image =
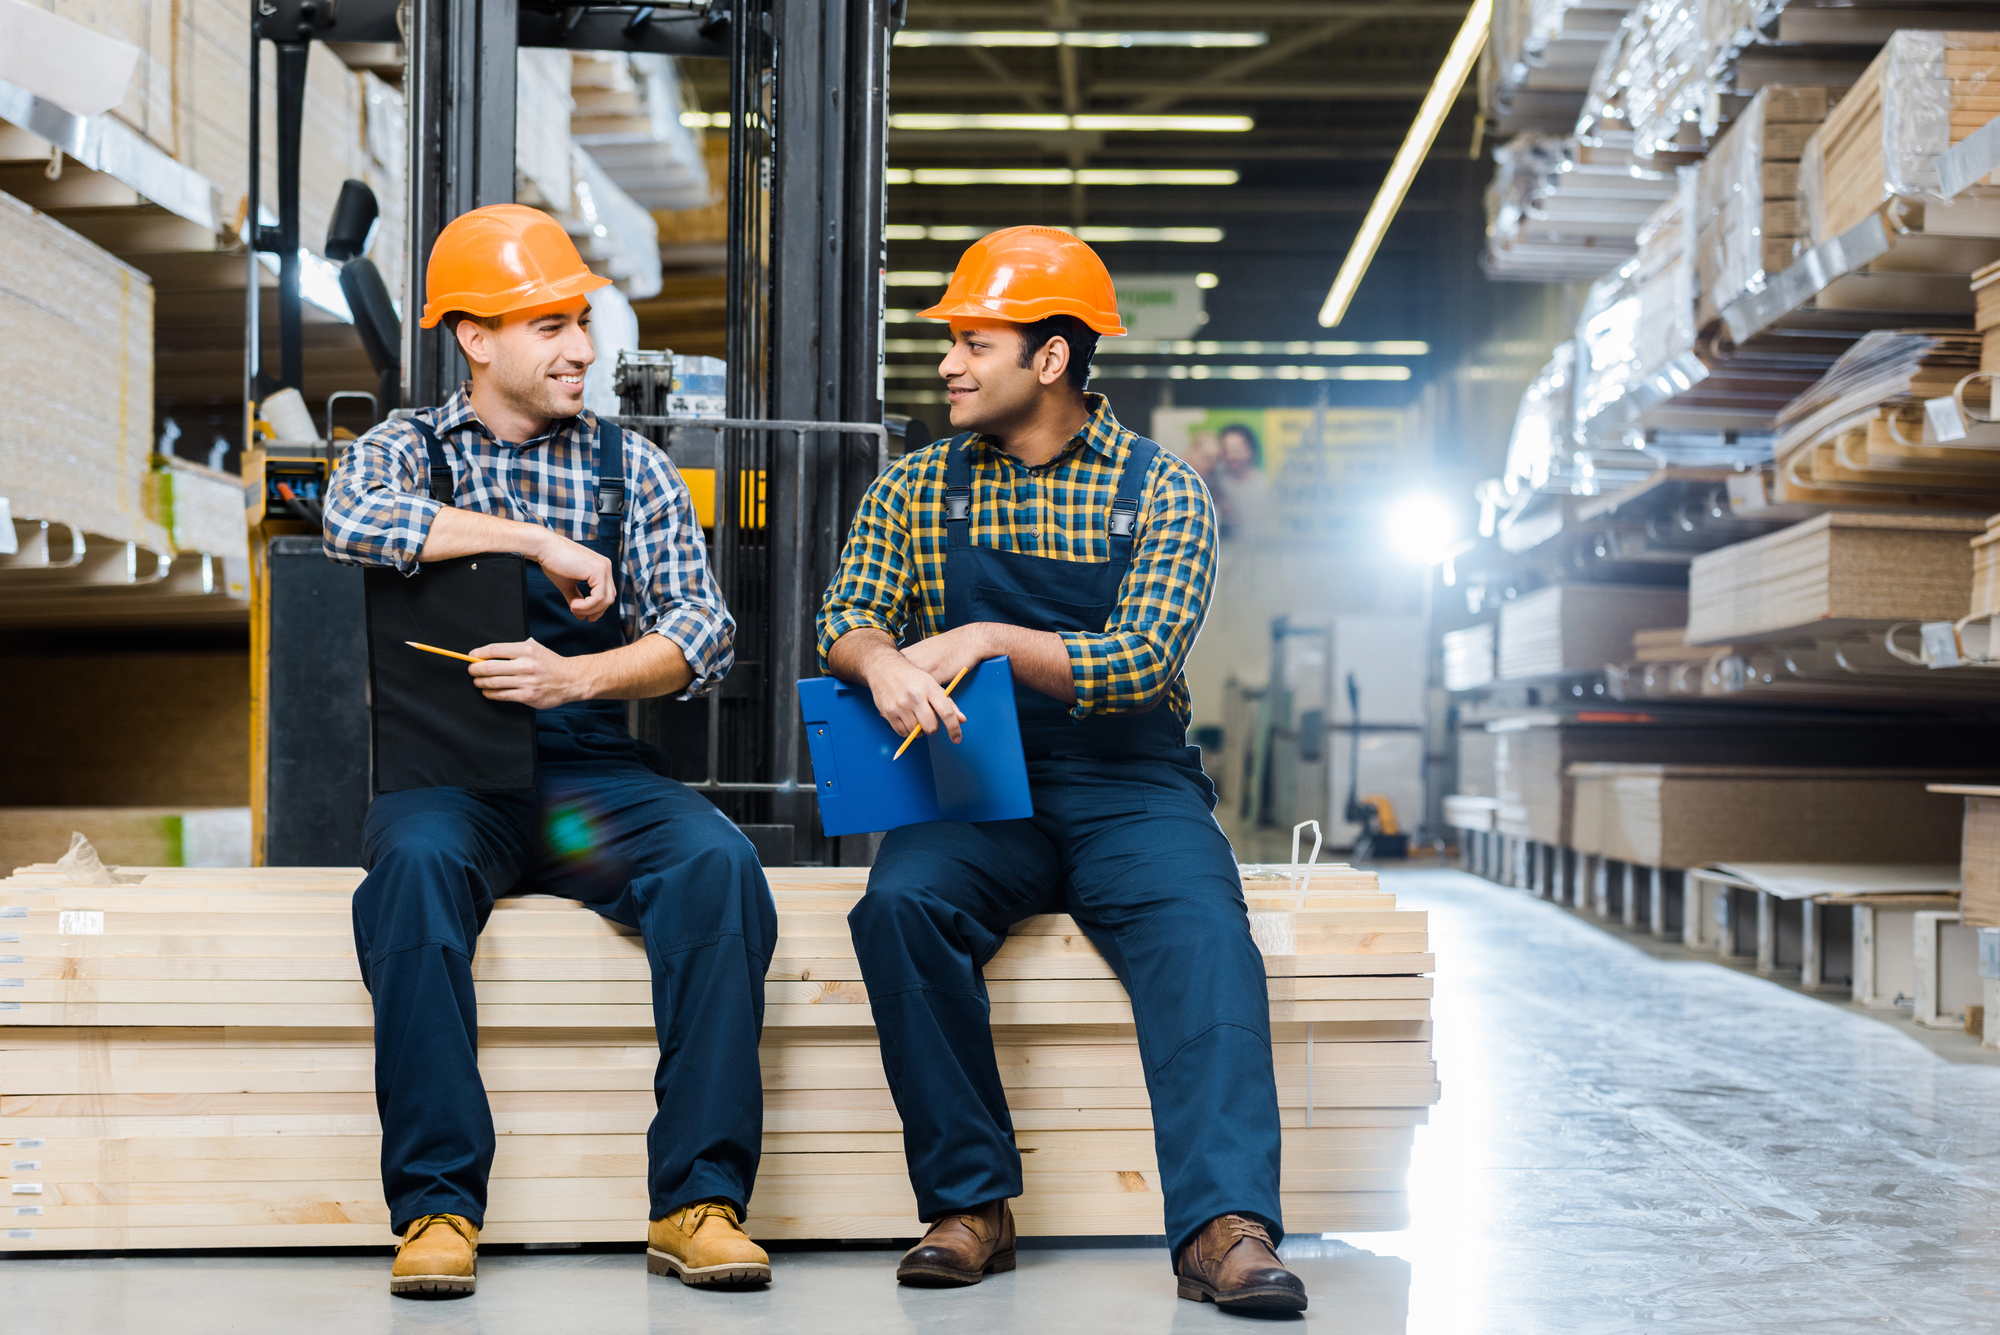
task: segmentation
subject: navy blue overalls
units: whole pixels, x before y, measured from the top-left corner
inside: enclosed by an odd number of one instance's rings
[[[482,1226],[496,1133],[477,1064],[477,1023],[471,960],[496,897],[537,892],[575,899],[643,936],[661,1057],[654,1079],[656,1111],[647,1134],[651,1218],[693,1201],[722,1198],[743,1211],[751,1194],[761,1150],[762,1090],[757,1050],[763,1013],[763,981],[776,939],[775,906],[752,845],[713,804],[653,768],[659,753],[630,737],[621,701],[585,701],[538,713],[539,788],[485,793],[438,787],[379,794],[366,813],[364,854],[369,873],[354,895],[353,916],[363,979],[372,994],[384,1188],[396,1233],[427,1213],[454,1213]],[[607,651],[625,644],[616,607],[594,623],[579,621],[548,577],[529,572],[529,633],[564,657]],[[601,422],[598,444],[598,536],[584,545],[612,559],[613,580],[622,580],[623,440],[617,426]],[[450,502],[452,469],[439,439],[422,419],[411,419],[426,439],[434,497]]]
[[[880,1038],[885,1071],[902,1120],[908,1168],[923,1220],[1023,1194],[1021,1164],[994,1050],[983,970],[1015,922],[1038,913],[1071,912],[1129,992],[1152,1109],[1168,1242],[1175,1251],[1212,1218],[1231,1212],[1255,1216],[1280,1235],[1280,1135],[1262,958],[1251,937],[1235,858],[1211,814],[1215,794],[1170,709],[1072,719],[1067,705],[1017,683],[1017,702],[1035,810],[1032,818],[985,823],[937,822],[903,827],[885,835],[864,896],[849,919]],[[993,620],[1038,630],[1103,632],[1114,610],[1131,557],[1146,475],[1160,447],[1141,438],[1128,455],[1108,520],[1109,561],[1097,565],[974,546],[969,535],[973,499],[965,436],[950,442],[946,478],[945,626]]]

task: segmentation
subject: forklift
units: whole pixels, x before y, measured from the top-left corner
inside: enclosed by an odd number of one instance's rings
[[[889,459],[881,390],[888,54],[907,0],[691,0],[650,5],[560,5],[534,0],[260,0],[251,17],[246,331],[244,480],[251,539],[253,861],[262,866],[360,865],[362,822],[371,794],[362,575],[323,556],[318,508],[338,459],[330,402],[324,436],[308,442],[259,439],[255,405],[303,383],[299,176],[306,65],[311,42],[402,44],[408,131],[407,256],[402,312],[422,309],[425,259],[444,224],[470,209],[515,199],[516,52],[523,47],[658,54],[729,61],[727,418],[697,419],[665,415],[658,357],[620,365],[621,423],[662,445],[680,468],[714,468],[718,493],[708,555],[738,628],[738,663],[720,688],[699,701],[642,701],[629,712],[635,734],[669,751],[675,776],[710,798],[747,833],[768,865],[856,865],[872,860],[871,836],[821,836],[793,682],[815,671],[813,616],[863,492]],[[445,333],[405,321],[363,249],[380,204],[360,181],[346,183],[325,244],[379,383],[334,397],[369,402],[374,419],[443,403],[465,375],[459,349]],[[278,175],[273,225],[260,205],[261,62],[264,43],[275,46]],[[278,266],[277,372],[267,373],[258,313],[261,256],[274,255]]]

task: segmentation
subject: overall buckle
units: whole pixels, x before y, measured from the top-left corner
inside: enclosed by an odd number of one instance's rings
[[[1107,525],[1109,536],[1122,538],[1133,536],[1136,531],[1138,512],[1137,502],[1127,501],[1115,501],[1110,510]]]
[[[623,481],[600,481],[596,487],[597,504],[596,513],[601,516],[620,516],[625,512],[626,490]]]
[[[972,502],[972,495],[970,489],[947,489],[944,497],[947,522],[961,522],[969,520]]]

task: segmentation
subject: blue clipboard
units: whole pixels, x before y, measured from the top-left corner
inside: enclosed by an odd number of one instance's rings
[[[1015,704],[1011,665],[1005,656],[984,661],[968,672],[953,695],[966,716],[959,745],[941,729],[913,744],[900,760],[892,759],[903,740],[876,711],[870,692],[828,677],[799,680],[798,686],[824,834],[828,836],[883,831],[910,824],[941,820],[974,822],[1026,818],[1033,812]]]

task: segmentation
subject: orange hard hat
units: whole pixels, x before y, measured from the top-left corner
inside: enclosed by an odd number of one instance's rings
[[[956,267],[942,301],[919,313],[924,318],[990,319],[1026,324],[1060,314],[1076,317],[1102,336],[1123,336],[1113,283],[1102,261],[1090,247],[1070,234],[1049,227],[1019,226],[990,233],[969,247]]]
[[[590,272],[569,236],[552,216],[531,207],[515,204],[497,204],[476,209],[454,219],[438,234],[429,259],[426,277],[427,298],[420,323],[423,328],[433,328],[452,310],[483,318],[567,301],[610,284],[612,280]]]

